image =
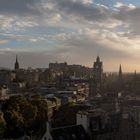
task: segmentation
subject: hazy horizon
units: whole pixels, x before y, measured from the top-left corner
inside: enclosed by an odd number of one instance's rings
[[[44,68],[48,67],[48,63],[57,61],[62,62],[66,61],[69,64],[80,64],[91,68],[98,54],[103,62],[104,66],[104,71],[117,72],[121,63],[124,72],[134,72],[134,70],[140,73],[140,30],[139,26],[140,18],[140,1],[136,0],[63,0],[25,0],[21,1],[13,0],[1,0],[0,3],[0,67],[14,68],[15,56],[18,55],[19,63],[21,68],[26,68],[30,67],[39,68],[39,67]]]
[[[89,66],[81,64],[75,63],[70,63],[65,61],[59,61],[55,60],[57,61],[52,61],[48,62],[48,64],[45,65],[47,66],[41,67],[42,66],[38,67],[32,66],[31,64],[27,65],[24,65],[22,61],[20,61],[22,60],[18,58],[19,65],[20,69],[31,69],[29,68],[34,69],[44,69],[49,68],[49,63],[64,63],[66,62],[68,66],[69,65],[79,65],[84,66],[88,68],[93,68],[93,64],[96,60],[96,57],[95,59],[91,65]],[[107,67],[104,63],[104,61],[100,60],[103,62],[103,71],[106,73],[117,73],[119,72],[120,64],[115,66],[116,69],[113,69],[107,70]],[[10,60],[12,63],[8,66],[4,66],[0,65],[0,69],[7,69],[11,70],[15,69],[15,64],[16,56],[15,59],[10,59]],[[135,69],[132,71],[127,71],[123,65],[121,64],[123,74],[124,73],[135,73],[135,71],[138,75],[140,72]]]

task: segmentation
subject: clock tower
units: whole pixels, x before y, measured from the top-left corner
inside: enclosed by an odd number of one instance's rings
[[[97,56],[96,60],[93,65],[93,76],[91,80],[90,78],[90,91],[89,95],[90,97],[97,96],[101,94],[102,86],[103,71],[103,64],[101,60],[100,62],[100,58],[101,57]]]
[[[102,84],[103,70],[103,64],[100,60],[100,57],[98,56],[97,55],[96,62],[94,62],[93,71],[93,78],[95,79],[95,83],[96,87],[95,86],[96,90],[95,88],[96,91],[96,94],[100,93],[102,88]]]

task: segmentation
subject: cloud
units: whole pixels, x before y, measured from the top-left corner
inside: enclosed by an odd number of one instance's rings
[[[4,40],[0,39],[0,45],[3,44],[9,43],[8,42],[8,40]]]
[[[126,24],[127,24],[126,29],[128,30],[126,31],[130,33],[126,34],[124,35],[128,35],[128,37],[130,37],[134,38],[138,36],[140,36],[140,30],[139,26],[140,18],[140,8],[136,8],[132,9],[130,7],[129,11],[128,9],[123,9],[125,8],[121,9],[120,10],[120,11],[113,15],[115,19],[116,17],[116,19],[121,21]]]
[[[8,32],[6,33],[10,32],[8,33],[12,32],[25,31],[25,30],[31,28],[39,26],[37,25],[39,24],[35,22],[27,19],[26,18],[24,19],[19,18],[15,17],[8,17],[2,16],[4,17],[0,18],[0,24],[1,30],[4,32]]]
[[[101,3],[96,3],[92,0],[24,0],[19,2],[19,0],[10,0],[13,1],[9,3],[9,0],[0,0],[0,31],[1,31],[0,35],[1,39],[0,43],[6,48],[10,48],[7,51],[1,50],[0,51],[4,53],[3,57],[10,54],[10,56],[15,55],[15,53],[19,53],[23,62],[22,66],[27,66],[28,62],[27,57],[33,65],[39,66],[45,66],[50,61],[61,60],[66,60],[71,63],[82,63],[90,66],[93,60],[93,57],[96,57],[97,53],[99,52],[106,62],[110,64],[109,68],[113,65],[117,63],[124,62],[129,62],[132,60],[136,60],[136,66],[138,63],[139,55],[140,51],[139,47],[140,43],[139,39],[140,37],[140,30],[139,26],[140,18],[140,8],[130,3],[126,4],[118,2],[111,7],[106,6]],[[6,45],[6,41],[8,42],[12,42],[11,46]],[[33,62],[36,57],[38,57],[38,62]],[[27,52],[21,52],[25,49],[27,49]],[[20,45],[19,49],[15,45]]]
[[[133,62],[136,66],[139,62],[140,57],[138,54],[140,53],[140,49],[139,48],[133,46],[137,45],[136,41],[131,40],[131,41],[127,38],[118,33],[109,31],[107,30],[101,31],[98,29],[92,29],[94,30],[88,29],[82,29],[78,31],[74,33],[74,32],[70,34],[65,34],[65,40],[61,40],[61,44],[60,45],[65,49],[57,49],[62,53],[58,53],[66,59],[63,60],[68,60],[68,62],[75,63],[81,63],[85,65],[91,66],[93,62],[93,57],[94,59],[97,55],[99,53],[105,62],[107,66],[105,69],[112,70],[112,72],[115,65],[118,66],[121,62],[125,67],[128,62]],[[135,62],[132,61],[135,60]],[[128,64],[127,67],[128,69]]]
[[[120,2],[117,2],[114,6],[115,8],[120,9],[135,9],[136,7],[136,6],[130,3],[129,4],[125,4]]]
[[[92,54],[92,53],[96,54],[99,52],[103,53],[103,55],[107,55],[104,57],[113,57],[124,58],[125,56],[129,56],[129,50],[128,46],[126,49],[125,45],[130,45],[128,41],[127,43],[128,40],[126,40],[117,34],[116,33],[107,31],[108,30],[101,31],[97,29],[98,30],[93,30],[86,28],[88,29],[82,30],[81,29],[78,33],[74,33],[67,37],[65,41],[64,39],[64,45],[67,46],[72,46],[72,48],[68,50],[70,51],[72,50],[77,51],[76,54],[79,51],[83,51],[83,53],[88,54],[86,56],[89,54],[93,55]],[[120,47],[117,46],[119,45]]]
[[[54,8],[58,10],[58,13],[64,17],[68,20],[71,19],[71,21],[72,21],[80,25],[81,24],[88,24],[85,26],[90,26],[91,23],[94,27],[94,24],[96,24],[100,25],[100,27],[113,29],[114,28],[121,28],[124,32],[125,30],[129,31],[129,34],[124,34],[126,35],[130,35],[127,37],[134,37],[134,38],[140,35],[139,21],[140,19],[140,8],[131,3],[127,4],[121,3],[122,2],[117,2],[112,9],[105,6],[101,4],[97,4],[93,2],[87,5],[83,3],[87,3],[85,2],[77,0],[62,0],[60,1],[52,0],[54,4]]]
[[[40,11],[38,9],[38,4],[39,6],[41,1],[39,0],[21,0],[23,1],[15,0],[10,0],[10,3],[9,0],[0,0],[0,12],[1,14],[16,15],[21,15],[19,16],[24,15],[24,16],[27,15],[36,15],[40,14]]]
[[[110,13],[106,8],[102,6],[98,7],[92,5],[93,2],[88,5],[84,3],[87,3],[87,1],[81,1],[83,2],[71,0],[63,0],[59,1],[53,0],[54,4],[55,2],[55,7],[58,9],[60,13],[64,15],[69,15],[71,19],[72,17],[70,16],[72,16],[78,19],[78,18],[82,19],[81,18],[85,19],[89,21],[101,21],[107,19],[110,14]]]

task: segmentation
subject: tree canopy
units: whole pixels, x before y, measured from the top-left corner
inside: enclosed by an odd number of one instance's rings
[[[0,115],[0,130],[3,129],[0,132],[3,132],[2,134],[0,133],[0,135],[4,135],[5,138],[17,138],[25,134],[26,133],[29,135],[37,134],[42,129],[43,123],[44,125],[48,118],[47,117],[48,109],[46,101],[41,99],[40,97],[31,98],[22,96],[15,96],[11,97],[3,103],[2,108],[2,114],[4,115]]]

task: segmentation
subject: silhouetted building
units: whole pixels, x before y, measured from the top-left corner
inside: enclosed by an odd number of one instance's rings
[[[90,80],[90,89],[89,96],[91,97],[95,96],[99,94],[101,94],[102,89],[102,85],[103,71],[103,64],[101,60],[100,62],[100,58],[98,55],[95,62],[94,61],[93,70],[93,76]]]
[[[97,56],[96,61],[95,63],[94,61],[93,73],[94,71],[93,75],[94,74],[95,81],[97,84],[99,90],[101,90],[102,86],[102,82],[103,70],[103,64],[100,60],[99,56]]]
[[[120,64],[118,78],[118,82],[117,80],[118,88],[117,86],[118,90],[117,88],[118,92],[121,92],[123,89],[124,88],[123,77],[121,64]]]
[[[15,70],[19,70],[19,64],[17,55],[16,54],[16,59],[15,66]]]
[[[119,73],[119,77],[118,78],[119,82],[121,82],[121,84],[123,80],[122,75],[122,68],[120,63]]]
[[[137,74],[136,70],[135,69],[133,79],[136,80]]]
[[[80,111],[77,114],[77,125],[82,125],[87,133],[88,133],[91,139],[92,140],[136,140],[135,137],[136,134],[134,133],[135,129],[135,124],[137,124],[133,121],[133,117],[129,114],[129,112],[118,113],[114,112],[107,112],[99,108],[94,110]]]

